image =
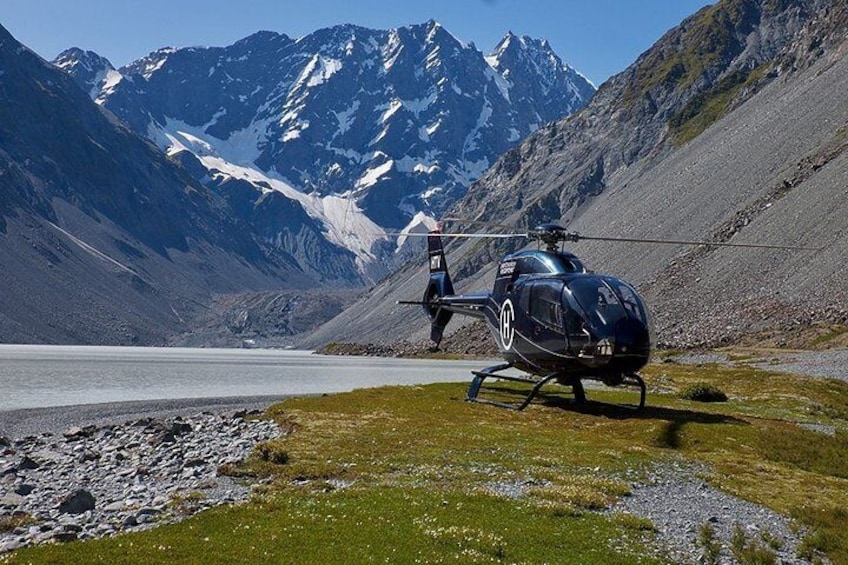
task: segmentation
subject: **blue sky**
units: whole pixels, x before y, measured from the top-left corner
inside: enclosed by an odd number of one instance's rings
[[[472,42],[487,54],[507,31],[547,39],[560,56],[598,85],[610,76],[624,69],[669,29],[713,0],[332,0],[0,0],[0,21],[15,37],[47,59],[51,59],[65,48],[75,46],[96,51],[118,67],[163,46],[225,46],[261,29],[275,31],[297,38],[321,28],[343,23],[351,23],[377,29],[386,29],[435,19],[461,40]]]

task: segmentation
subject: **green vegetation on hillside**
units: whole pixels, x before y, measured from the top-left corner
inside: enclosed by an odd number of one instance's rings
[[[662,563],[651,548],[656,541],[653,524],[639,517],[598,512],[628,493],[632,483],[657,462],[692,460],[707,468],[707,480],[721,489],[789,515],[808,529],[804,550],[808,558],[823,550],[835,564],[848,564],[848,516],[843,507],[848,484],[848,387],[844,382],[776,374],[751,368],[743,360],[729,367],[680,365],[672,361],[649,366],[644,374],[651,391],[646,409],[640,413],[610,404],[634,401],[634,392],[614,389],[587,390],[591,402],[579,408],[553,388],[522,413],[464,401],[466,383],[360,390],[344,394],[285,401],[269,410],[287,434],[257,448],[252,459],[240,467],[224,469],[232,475],[267,479],[247,505],[211,510],[178,524],[114,538],[21,550],[0,563],[313,563],[346,562]],[[707,404],[679,398],[678,394],[697,382],[725,391],[728,402]],[[510,384],[495,383],[486,394],[514,401],[517,389]],[[809,423],[835,430],[834,436],[807,429]]]
[[[742,90],[758,82],[764,75],[767,66],[763,65],[749,72],[737,71],[725,77],[707,91],[695,97],[679,112],[669,122],[669,126],[673,143],[678,146],[682,145],[695,138],[716,121],[725,115],[730,108],[731,103]]]
[[[750,3],[742,0],[726,0],[711,6],[705,7],[672,34],[666,35],[661,41],[674,42],[665,47],[653,49],[637,62],[635,80],[625,98],[631,102],[660,86],[667,90],[676,89],[684,90],[694,85],[699,79],[710,78],[709,74],[718,74],[741,47],[740,38],[745,36],[749,30],[754,16],[750,9]]]

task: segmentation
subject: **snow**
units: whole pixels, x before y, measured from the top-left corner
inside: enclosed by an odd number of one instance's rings
[[[509,89],[510,91],[511,85],[492,67],[490,66],[484,70],[486,76],[490,81],[494,81],[502,97],[508,102],[510,102]]]
[[[388,133],[388,128],[384,128],[380,133],[369,141],[368,145],[369,147],[375,145],[385,138]]]
[[[299,138],[302,130],[307,128],[298,129],[294,127],[285,132],[281,138],[281,140],[285,143]],[[308,121],[307,124],[308,127]]]
[[[227,114],[227,109],[222,107],[212,116],[211,120],[203,127],[204,131],[213,125],[217,124],[219,119]]]
[[[443,187],[430,187],[419,196],[425,201],[440,193],[444,191]]]
[[[424,234],[434,230],[437,226],[437,222],[435,218],[423,212],[418,212],[407,225],[401,231],[402,234],[408,234],[413,233],[420,234]],[[396,254],[400,252],[402,247],[410,237],[406,235],[399,235],[396,241],[397,248],[395,251]]]
[[[508,142],[512,143],[518,141],[521,137],[520,131],[515,128],[509,128],[509,134]]]
[[[438,93],[434,87],[428,93],[426,98],[407,100],[401,100],[403,107],[414,115],[416,120],[420,119],[420,114],[428,109],[432,103],[436,101]]]
[[[385,110],[378,120],[378,125],[384,124],[399,110],[404,106],[403,102],[398,99],[394,98],[387,104],[381,105],[374,108],[377,110]]]
[[[477,140],[478,139],[480,130],[487,126],[489,118],[493,115],[493,110],[488,98],[486,98],[482,109],[474,128],[467,136],[464,142],[463,149],[463,154],[469,153],[477,149],[478,149]]]
[[[248,181],[264,191],[275,191],[301,204],[308,215],[322,224],[326,230],[327,239],[333,243],[350,250],[355,254],[357,267],[364,274],[372,271],[376,257],[371,250],[376,242],[389,239],[385,230],[368,218],[353,200],[339,196],[319,196],[315,194],[306,194],[296,189],[273,172],[266,173],[253,166],[238,166],[218,157],[204,156],[199,159],[211,171],[219,175],[223,175]]]
[[[102,80],[102,85],[100,88],[100,93],[97,98],[96,102],[101,105],[105,102],[105,98],[112,94],[117,86],[124,78],[122,74],[115,70],[111,69],[106,71],[105,76]]]
[[[381,177],[391,171],[394,166],[394,160],[388,160],[387,162],[374,168],[368,168],[365,172],[355,184],[357,189],[367,188],[376,184]]]
[[[420,158],[416,158],[408,156],[404,156],[404,157],[396,161],[396,169],[398,172],[409,173],[417,173],[432,174],[441,169],[438,163],[430,161]]]
[[[299,112],[303,110],[304,106],[299,106],[286,112],[279,121],[280,126],[286,129],[281,138],[282,142],[287,142],[299,138],[302,132],[310,127],[310,122],[299,118]]]
[[[145,78],[149,80],[153,73],[159,70],[167,61],[169,55],[174,53],[178,50],[175,48],[164,48],[155,52],[155,55],[159,57],[158,59],[151,57],[147,59],[147,62],[140,74]]]
[[[485,157],[476,161],[465,160],[459,163],[459,167],[451,164],[448,168],[448,173],[456,182],[463,186],[468,187],[476,180],[482,176],[485,171],[489,168],[489,160]]]
[[[426,39],[427,42],[433,42],[437,35],[439,31],[442,27],[440,23],[434,21],[431,26],[428,32]]]
[[[356,99],[350,106],[341,112],[333,112],[338,122],[338,128],[333,137],[336,137],[345,133],[350,129],[355,119],[354,115],[358,110],[360,106],[360,102]]]
[[[404,46],[401,42],[397,29],[392,29],[389,33],[389,37],[383,52],[383,72],[388,73],[391,69],[402,51]]]
[[[336,59],[328,58],[316,53],[309,61],[300,73],[295,82],[294,91],[302,86],[309,88],[317,86],[324,83],[342,68],[342,62]]]
[[[425,67],[428,71],[441,65],[440,52],[440,46],[437,45],[428,55],[425,60]]]
[[[320,68],[314,72],[307,83],[307,87],[313,87],[321,84],[330,78],[342,68],[342,62],[335,59],[326,59],[319,56]]]
[[[251,166],[260,154],[260,146],[267,142],[267,129],[271,120],[256,120],[244,129],[232,132],[225,141],[208,134],[205,130],[216,122],[223,114],[223,110],[219,110],[213,117],[211,121],[201,126],[193,126],[182,121],[167,117],[165,125],[153,123],[149,126],[148,135],[158,146],[172,154],[181,150],[188,150],[200,157],[208,156],[221,158],[237,165]]]

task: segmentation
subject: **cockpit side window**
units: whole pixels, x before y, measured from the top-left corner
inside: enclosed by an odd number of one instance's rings
[[[557,281],[540,281],[530,285],[529,312],[532,319],[541,324],[551,329],[562,332],[562,312],[561,299],[562,283]]]
[[[539,272],[539,268],[538,261],[533,257],[523,257],[518,260],[518,264],[517,268],[521,274],[530,274]]]

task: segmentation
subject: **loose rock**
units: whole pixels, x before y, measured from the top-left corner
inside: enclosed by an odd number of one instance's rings
[[[187,418],[156,419],[146,418],[119,426],[72,428],[57,436],[46,434],[10,441],[8,447],[0,451],[0,516],[16,514],[27,517],[30,525],[12,532],[0,532],[0,553],[35,544],[110,536],[126,530],[139,530],[182,519],[205,508],[247,500],[249,488],[217,474],[219,466],[245,459],[257,443],[277,437],[281,432],[274,421],[238,417],[206,413]],[[195,505],[177,504],[188,496],[197,500]]]
[[[95,508],[95,499],[88,491],[81,489],[70,494],[63,499],[59,506],[60,513],[67,514],[81,514]]]

